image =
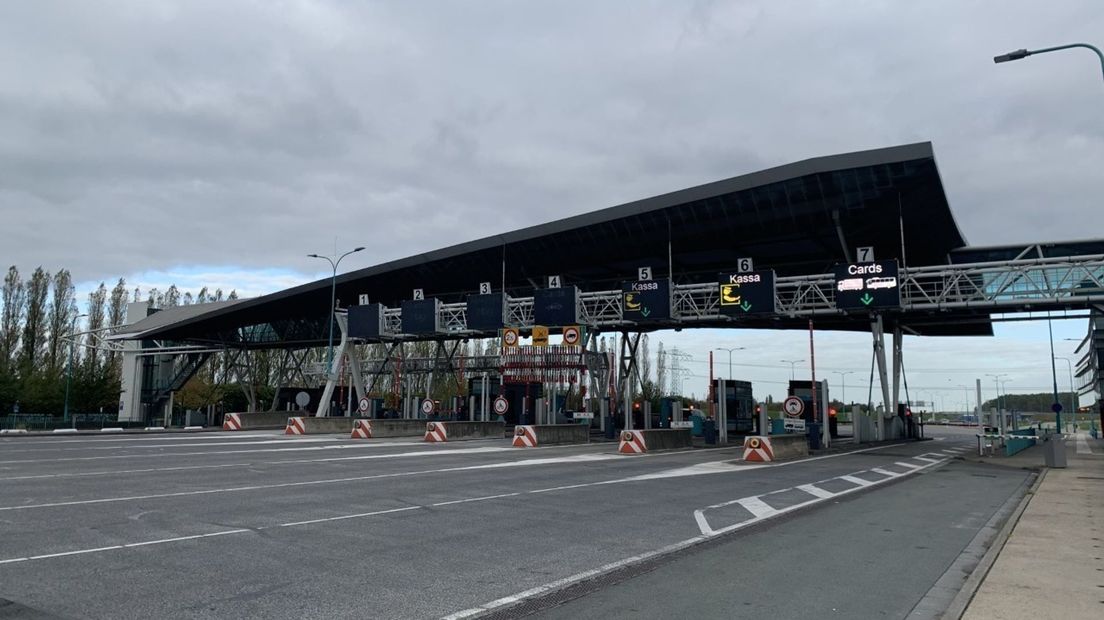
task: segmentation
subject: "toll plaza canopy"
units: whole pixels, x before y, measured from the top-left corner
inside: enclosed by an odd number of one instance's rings
[[[356,303],[360,293],[392,309],[410,298],[415,287],[445,303],[461,302],[485,281],[514,298],[527,297],[546,285],[546,276],[560,275],[564,286],[576,286],[582,291],[619,290],[623,281],[635,280],[638,267],[650,266],[656,278],[669,277],[675,285],[716,282],[719,273],[734,270],[739,258],[752,257],[756,269],[774,269],[779,277],[830,273],[836,264],[854,261],[856,247],[873,246],[878,260],[894,259],[907,267],[950,264],[952,253],[967,246],[949,207],[931,145],[927,142],[814,158],[492,236],[346,273],[336,278],[336,295],[341,308]],[[326,343],[332,281],[328,278],[264,296],[182,314],[177,321],[154,316],[127,327],[122,337],[253,348],[312,346]],[[991,335],[991,324],[973,312],[972,321],[959,323],[953,315],[898,317],[915,333],[931,335]],[[808,322],[781,315],[731,323],[695,323],[692,327],[806,328]],[[818,328],[869,330],[869,316],[818,317]],[[673,324],[648,326],[651,330],[678,326]]]

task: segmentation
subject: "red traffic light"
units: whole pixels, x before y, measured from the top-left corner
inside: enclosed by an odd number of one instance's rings
[[[761,414],[762,412],[762,406],[760,405],[756,405],[755,409],[755,413],[757,414]]]
[[[639,402],[634,402],[633,406],[634,410],[639,410],[641,407],[641,403]]]
[[[836,417],[838,412],[835,408],[829,408],[829,416],[832,417]]]

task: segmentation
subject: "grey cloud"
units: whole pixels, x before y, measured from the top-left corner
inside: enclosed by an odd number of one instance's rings
[[[0,206],[7,230],[4,259],[27,268],[40,263],[72,269],[78,281],[197,263],[314,270],[302,255],[341,243],[370,245],[358,266],[812,156],[931,138],[959,222],[973,243],[1079,238],[1104,228],[1104,211],[1096,208],[1104,143],[1099,115],[1104,88],[1089,53],[1067,52],[994,67],[990,56],[1008,49],[1092,38],[1104,31],[1102,11],[1094,0],[1072,1],[1046,7],[1024,0],[1002,3],[1000,12],[978,2],[572,2],[542,3],[148,2],[10,3],[0,6]]]

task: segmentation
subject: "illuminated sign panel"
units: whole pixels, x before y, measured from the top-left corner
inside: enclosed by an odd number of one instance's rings
[[[899,307],[901,303],[898,267],[896,260],[863,263],[841,264],[834,266],[836,307],[840,309],[867,309]]]
[[[770,314],[776,312],[775,273],[772,269],[742,273],[723,273],[718,276],[718,290],[720,313],[731,316],[738,316],[750,314]]]

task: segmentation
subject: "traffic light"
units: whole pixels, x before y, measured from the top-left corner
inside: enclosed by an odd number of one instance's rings
[[[634,402],[633,407],[633,408],[635,411],[639,411],[641,408],[641,403],[639,402]]]
[[[758,405],[758,403],[755,408],[755,412],[757,416],[758,415],[762,413],[762,405]]]

